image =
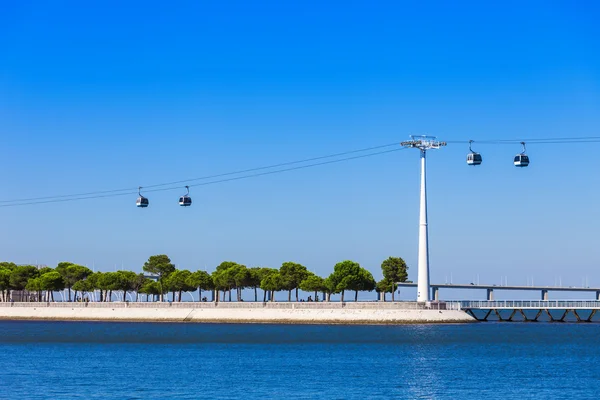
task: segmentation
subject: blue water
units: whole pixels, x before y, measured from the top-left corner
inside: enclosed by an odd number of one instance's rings
[[[600,324],[490,323],[459,325],[367,326],[177,324],[74,322],[5,322],[0,322],[0,399],[200,399],[223,398],[237,399],[308,398],[333,399],[392,398],[401,399],[600,399]]]

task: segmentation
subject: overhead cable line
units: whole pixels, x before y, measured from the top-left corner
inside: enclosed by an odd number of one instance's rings
[[[336,157],[379,149],[394,146],[400,145],[396,142],[393,143],[354,150],[322,156],[264,166],[218,174],[182,180],[143,186],[145,189],[197,181],[222,177],[275,168],[314,161],[324,159]],[[137,191],[137,187],[130,187],[130,188],[107,190],[73,194],[49,196],[7,200],[0,200],[0,204],[44,200],[71,198],[86,196],[91,196],[105,194],[115,194],[121,192],[126,192],[122,195],[129,194],[133,191]]]
[[[525,142],[533,144],[549,144],[572,143],[600,143],[600,136],[588,136],[590,137],[552,138],[540,138],[518,139],[495,139],[473,140],[449,140],[445,143],[454,144],[458,144],[463,143],[468,144],[471,142],[479,144],[518,144],[522,142]]]
[[[297,170],[313,167],[342,162],[357,159],[375,156],[379,155],[403,150],[404,148],[393,149],[349,157],[304,165],[271,171],[268,171],[228,178],[189,185],[189,187],[198,186],[203,186],[256,177],[275,174]],[[38,201],[31,201],[15,202],[11,204],[0,204],[0,208],[40,204],[66,202],[92,199],[112,197],[137,194],[139,190],[135,189],[125,193],[109,193],[89,195],[82,195],[78,197],[45,199],[39,198]],[[174,187],[158,188],[147,190],[143,192],[157,192],[162,191],[181,190],[179,185]],[[293,163],[284,163],[288,165]],[[226,175],[222,173],[220,176]]]

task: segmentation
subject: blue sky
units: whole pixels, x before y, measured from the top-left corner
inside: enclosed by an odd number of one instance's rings
[[[596,22],[600,9],[593,1],[481,3],[344,1],[178,2],[63,2],[1,3],[0,8],[0,188],[0,200],[5,200],[134,187],[209,175],[402,141],[412,134],[430,134],[448,140],[600,136],[600,28]],[[230,259],[251,266],[277,266],[292,259],[325,276],[338,260],[354,259],[380,276],[379,262],[390,255],[403,256],[410,265],[410,278],[416,280],[418,204],[418,152],[408,150],[337,164],[192,189],[193,207],[177,207],[177,197],[186,190],[150,193],[151,206],[143,211],[134,207],[135,195],[74,202],[0,208],[0,258],[21,263],[53,264],[65,259],[106,270],[122,267],[138,271],[149,255],[167,253],[180,268],[211,270],[221,261]],[[475,169],[464,164],[467,145],[453,144],[429,156],[429,202],[432,281],[474,281],[498,283],[506,275],[509,282],[551,284],[561,275],[563,284],[580,285],[586,275],[590,285],[600,285],[598,236],[600,189],[598,143],[583,145],[530,145],[531,166],[521,171],[511,165],[519,145],[479,145],[485,164]]]

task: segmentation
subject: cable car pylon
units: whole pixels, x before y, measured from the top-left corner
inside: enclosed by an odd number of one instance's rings
[[[420,197],[420,212],[419,235],[418,268],[417,302],[425,303],[430,301],[429,257],[427,214],[426,174],[426,151],[432,149],[438,149],[448,144],[445,142],[437,141],[435,136],[412,136],[410,141],[401,142],[401,145],[407,148],[415,148],[420,150],[421,168]]]

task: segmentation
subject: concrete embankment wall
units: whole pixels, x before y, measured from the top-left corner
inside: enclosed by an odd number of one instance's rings
[[[434,305],[435,309],[426,309],[415,303],[404,302],[390,303],[271,303],[164,303],[124,303],[0,303],[0,319],[9,320],[87,320],[120,321],[175,322],[261,323],[383,324],[420,323],[441,323],[474,322],[473,318],[462,311],[445,309],[444,304]]]

